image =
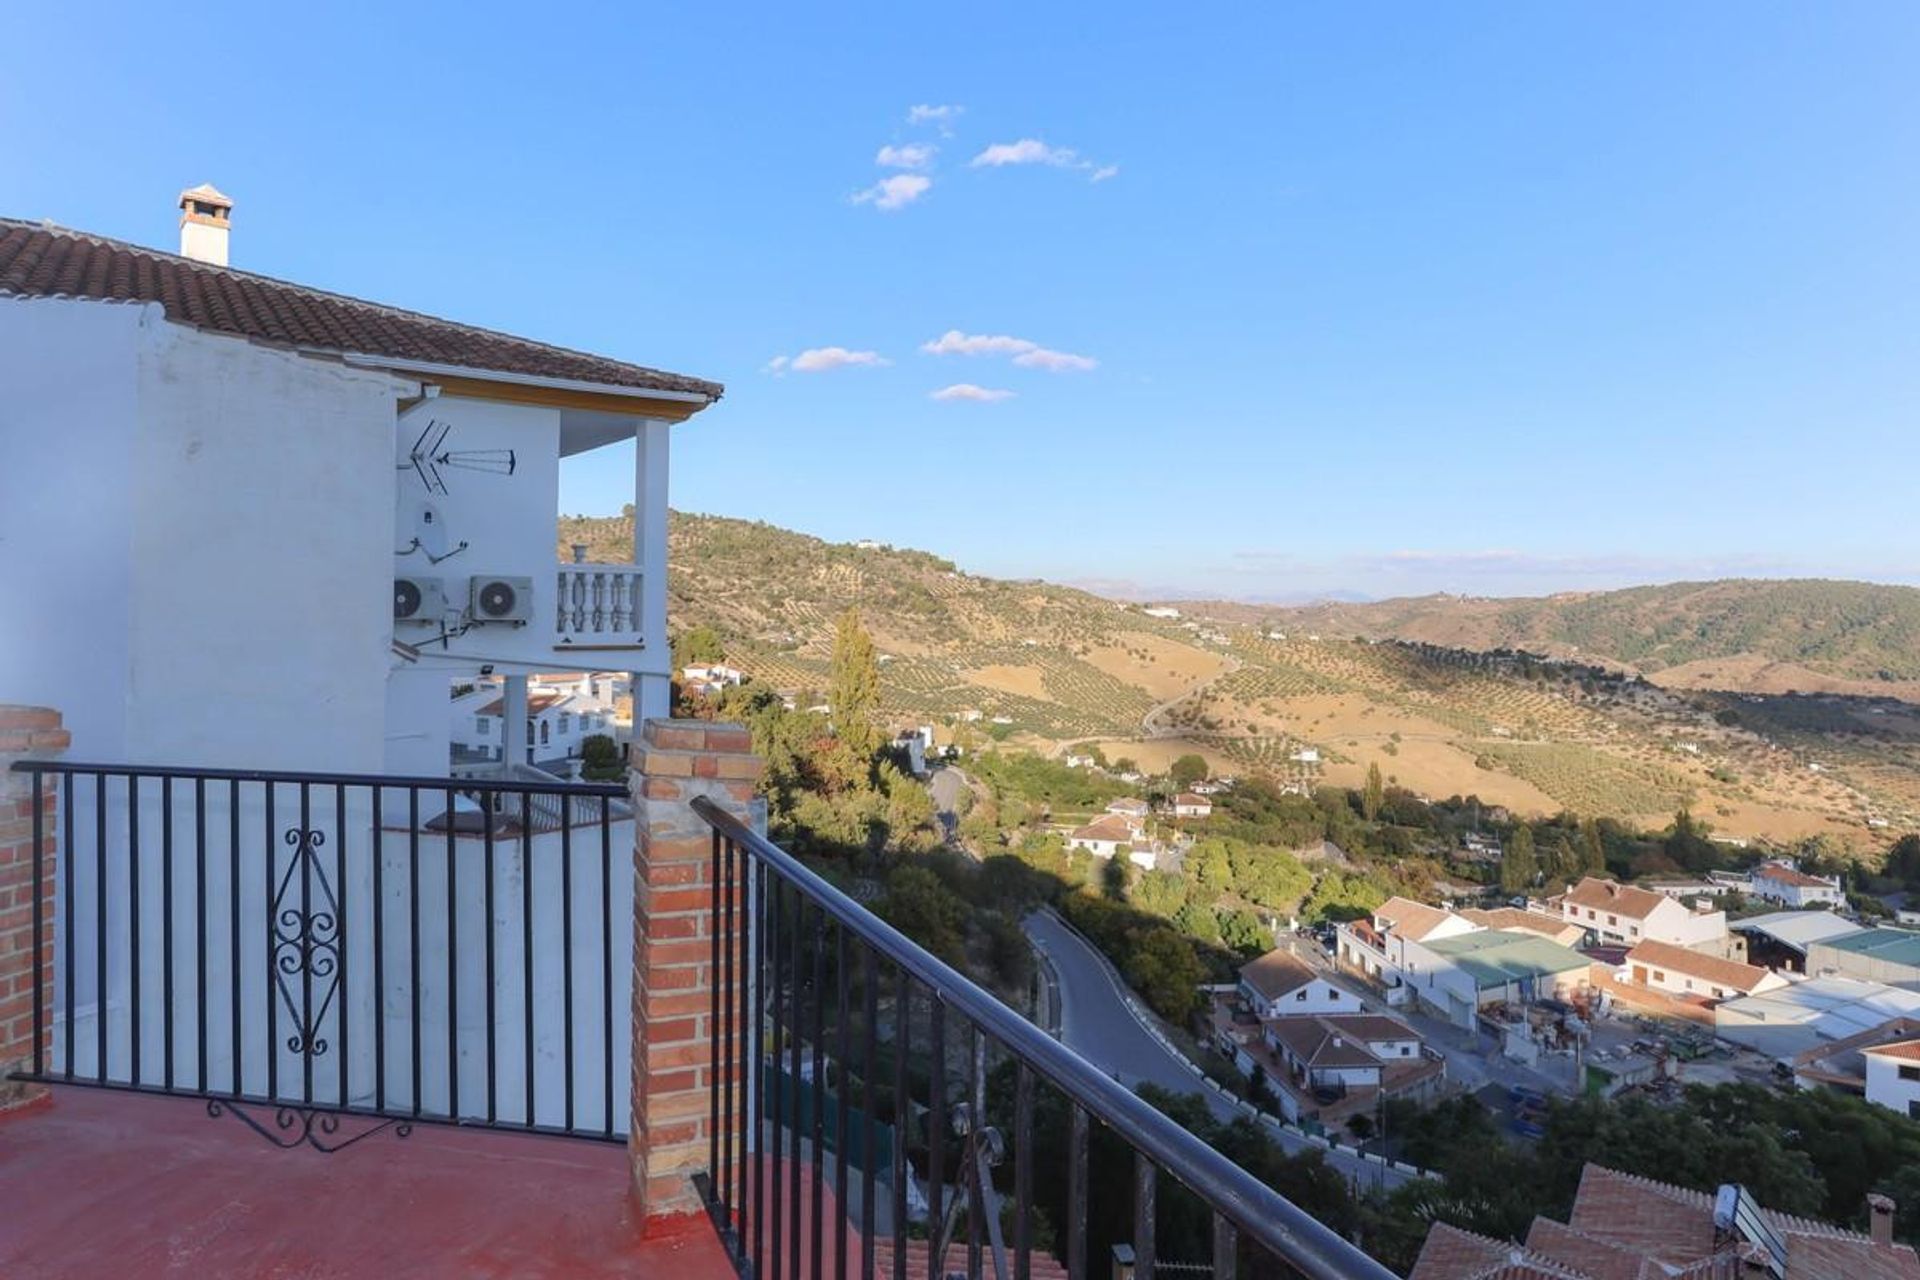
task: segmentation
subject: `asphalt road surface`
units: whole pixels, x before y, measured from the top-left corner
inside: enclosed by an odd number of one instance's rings
[[[1219,1094],[1205,1086],[1183,1058],[1146,1029],[1129,1006],[1120,981],[1099,953],[1049,911],[1031,913],[1023,923],[1027,934],[1059,977],[1061,1041],[1098,1067],[1131,1088],[1147,1081],[1180,1093],[1200,1093],[1221,1120],[1239,1119],[1244,1113]],[[1323,1152],[1328,1163],[1361,1186],[1394,1189],[1412,1176],[1336,1152]],[[1267,1130],[1289,1153],[1316,1148],[1296,1134]]]

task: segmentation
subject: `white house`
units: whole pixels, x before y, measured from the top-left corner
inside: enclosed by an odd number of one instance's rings
[[[1359,1013],[1363,1006],[1357,995],[1331,980],[1285,949],[1276,948],[1242,967],[1239,972],[1239,992],[1256,1015],[1262,1019],[1332,1013]]]
[[[1724,940],[1727,933],[1725,911],[1693,908],[1657,892],[1594,877],[1585,877],[1559,900],[1564,920],[1580,925],[1602,941],[1632,946],[1646,939],[1687,947],[1711,946]]]
[[[1184,818],[1205,818],[1210,816],[1213,808],[1211,801],[1204,796],[1189,792],[1182,792],[1175,797],[1172,808],[1175,817]]]
[[[1143,608],[1142,612],[1145,616],[1154,618],[1171,620],[1180,618],[1182,613],[1176,608],[1160,606]]]
[[[531,684],[517,752],[511,751],[513,734],[506,713],[504,692],[489,686],[453,701],[452,739],[455,764],[470,767],[511,758],[565,776],[570,772],[568,763],[581,757],[586,739],[599,734],[618,740],[613,708],[600,698],[567,685]]]
[[[746,677],[742,670],[723,663],[685,665],[681,671],[681,684],[701,693],[714,693],[726,687],[737,686],[743,683]]]
[[[1117,854],[1131,852],[1133,842],[1141,835],[1138,825],[1125,818],[1109,814],[1073,830],[1067,838],[1068,848],[1084,850],[1104,860]]]
[[[489,1024],[452,1000],[526,964],[521,1000],[533,1062],[561,1061],[562,1042],[626,1078],[633,935],[607,923],[632,895],[633,810],[622,801],[525,790],[517,808],[481,808],[464,790],[409,787],[404,778],[452,779],[452,688],[497,678],[500,718],[526,724],[531,678],[587,664],[621,673],[638,718],[667,714],[666,574],[669,430],[719,399],[719,385],[227,267],[231,204],[214,191],[185,193],[181,255],[38,223],[0,218],[0,599],[37,605],[0,610],[0,702],[58,708],[71,735],[70,760],[236,771],[230,788],[92,783],[93,804],[66,809],[72,846],[100,851],[75,873],[72,891],[109,909],[65,914],[72,974],[94,999],[56,1011],[80,1044],[144,1045],[148,1063],[173,1049],[155,1015],[133,1025],[140,971],[161,959],[162,923],[184,936],[228,906],[266,920],[289,882],[275,869],[323,857],[349,938],[363,939],[373,905],[424,904],[407,944],[434,979],[388,967],[382,982],[362,983],[304,1014],[363,1028],[337,1058],[363,1081],[377,1068],[370,1029],[404,1015],[420,1033],[416,1106],[467,1117],[487,1103],[446,1080],[448,1066],[488,1061]],[[630,564],[558,564],[554,553],[560,471],[571,459],[632,449],[635,546]],[[208,831],[256,832],[265,845],[188,892],[161,895],[165,867],[135,856],[131,832],[192,849],[197,821]],[[238,1039],[207,1021],[202,1066],[263,1096],[299,1077],[299,1037]],[[192,989],[254,1011],[273,1009],[271,965],[236,963],[238,936],[202,952],[208,972]],[[525,1120],[560,1123],[563,1081],[515,1059],[487,1070],[502,1095],[538,1094]],[[571,1004],[550,947],[537,968],[519,940],[564,914],[575,921]],[[426,831],[446,860],[436,893],[415,892],[393,869],[418,865]],[[624,1132],[628,1093],[610,1088],[573,1120]],[[382,787],[275,782],[293,770],[387,779]],[[144,916],[148,930],[132,950],[113,933]],[[79,1069],[107,1072],[112,1054],[81,1055]],[[311,942],[321,915],[301,912]]]
[[[1914,1118],[1920,1118],[1920,1040],[1909,1040],[1865,1049],[1861,1051],[1865,1062],[1866,1097],[1869,1101]]]
[[[1846,897],[1838,878],[1820,877],[1803,872],[1789,862],[1776,860],[1763,863],[1752,872],[1751,891],[1753,895],[1793,908],[1822,905],[1845,906]]]
[[[1104,810],[1108,814],[1122,817],[1133,821],[1136,825],[1143,822],[1150,815],[1150,806],[1145,800],[1134,797],[1119,797],[1109,802]]]
[[[1789,980],[1775,971],[1663,942],[1644,940],[1630,950],[1616,973],[1620,981],[1677,996],[1696,997],[1716,1001],[1761,993],[1786,986]]]
[[[200,192],[181,256],[39,223],[0,220],[12,268],[0,276],[0,370],[10,477],[23,478],[0,503],[0,599],[57,602],[57,607],[9,610],[0,628],[0,699],[61,707],[79,759],[445,776],[450,756],[449,681],[502,675],[510,714],[525,702],[525,679],[580,654],[633,674],[640,716],[667,713],[666,574],[668,431],[720,397],[719,385],[313,289],[225,266],[230,204],[209,206]],[[555,523],[562,461],[622,444],[634,448],[635,549],[629,564],[556,564]]]

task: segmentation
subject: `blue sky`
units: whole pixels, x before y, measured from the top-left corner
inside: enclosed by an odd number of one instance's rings
[[[977,572],[1254,597],[1324,592],[1509,594],[1727,574],[1828,574],[1920,582],[1914,491],[1920,471],[1920,9],[1910,4],[831,6],[574,6],[312,7],[295,22],[266,7],[196,3],[190,23],[170,6],[27,7],[10,20],[15,49],[67,50],[84,27],[89,57],[13,57],[0,81],[0,210],[171,248],[174,192],[210,180],[235,197],[234,265],[726,381],[728,398],[675,435],[675,505],[940,551]],[[603,452],[564,476],[563,510],[614,510],[632,487],[627,459]],[[1010,397],[933,399],[958,383]],[[912,123],[913,106],[957,109]]]

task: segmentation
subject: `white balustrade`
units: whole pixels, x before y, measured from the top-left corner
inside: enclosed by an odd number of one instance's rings
[[[636,565],[569,564],[559,567],[557,575],[556,634],[561,643],[641,644],[642,574]]]

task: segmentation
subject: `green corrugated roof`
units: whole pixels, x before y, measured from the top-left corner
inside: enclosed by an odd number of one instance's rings
[[[1878,960],[1920,967],[1920,932],[1881,926],[1868,929],[1856,934],[1825,940],[1820,944],[1851,953],[1865,955]]]
[[[1550,976],[1587,966],[1591,961],[1579,952],[1535,935],[1488,930],[1423,943],[1429,950],[1449,960],[1474,980],[1477,988],[1481,989]]]

